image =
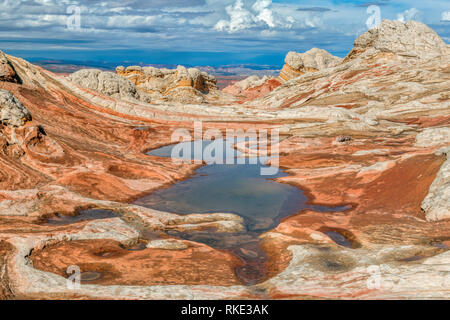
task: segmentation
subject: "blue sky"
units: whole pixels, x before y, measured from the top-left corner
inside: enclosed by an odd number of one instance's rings
[[[220,65],[249,63],[275,65],[282,65],[285,54],[290,50],[302,52],[314,47],[320,47],[340,56],[345,56],[350,49],[355,38],[368,29],[366,22],[370,15],[366,9],[371,5],[377,6],[382,19],[417,20],[425,23],[437,31],[446,42],[450,43],[450,0],[377,0],[373,1],[355,0],[115,0],[108,1],[95,0],[0,0],[0,50],[32,60],[41,58],[65,60],[119,62],[124,64],[128,63],[202,65]]]

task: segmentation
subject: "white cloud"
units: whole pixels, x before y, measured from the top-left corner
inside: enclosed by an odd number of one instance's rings
[[[256,17],[256,21],[262,21],[266,23],[270,28],[274,28],[275,24],[273,15],[272,11],[267,8],[272,4],[272,0],[257,0],[252,7],[255,11],[259,12],[259,13]]]
[[[229,20],[222,19],[218,21],[214,27],[215,30],[220,31],[225,31],[229,33],[233,33],[247,29],[259,27],[262,28],[273,28],[277,27],[286,28],[291,28],[294,21],[293,17],[290,16],[286,17],[277,17],[273,9],[271,8],[272,0],[258,0],[252,5],[250,9],[246,9],[242,0],[237,0],[234,4],[226,7],[226,11],[229,17]],[[288,22],[286,23],[282,22],[284,18]]]
[[[86,50],[86,56],[94,56],[96,51],[104,50],[113,55],[115,50],[152,50],[157,51],[172,50],[189,51],[246,52],[305,51],[314,46],[345,54],[351,47],[354,39],[366,29],[365,23],[370,15],[363,6],[351,5],[344,1],[326,0],[188,0],[0,0],[0,49],[4,50],[43,51],[61,47],[71,52],[75,50]],[[399,19],[403,21],[420,18],[427,24],[434,24],[437,32],[448,42],[450,32],[446,21],[450,21],[450,13],[447,0],[433,0],[433,6],[427,6],[427,0],[399,0],[397,6],[385,1],[386,5],[381,6],[383,19]],[[67,29],[67,8],[70,4],[81,7],[81,32]]]
[[[397,20],[398,20],[404,23],[408,21],[409,20],[415,20],[418,18],[419,10],[416,9],[416,8],[412,8],[408,10],[406,10],[402,13],[399,13],[397,16]]]
[[[445,11],[447,12],[442,12],[442,16],[441,21],[450,21],[450,11]]]
[[[232,33],[246,29],[251,28],[255,22],[255,18],[253,14],[249,11],[245,9],[242,0],[237,0],[234,5],[227,6],[226,11],[230,18],[230,21],[221,20],[216,24],[215,29],[221,31],[227,31]]]

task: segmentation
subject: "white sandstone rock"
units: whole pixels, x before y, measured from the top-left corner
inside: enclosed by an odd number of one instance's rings
[[[32,118],[30,113],[26,107],[10,92],[5,90],[0,90],[0,121],[4,124],[9,125],[14,127],[18,127],[24,125],[27,121],[31,121]]]

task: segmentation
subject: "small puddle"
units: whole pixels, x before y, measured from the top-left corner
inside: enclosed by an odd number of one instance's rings
[[[417,255],[413,256],[407,258],[401,259],[398,261],[405,262],[412,262],[419,261],[427,258],[425,257],[427,256],[420,255]]]
[[[142,251],[146,249],[147,248],[147,244],[143,242],[140,242],[130,245],[129,246],[120,244],[119,246],[123,249],[127,250],[128,251]]]
[[[83,272],[80,274],[80,278],[81,282],[90,282],[100,280],[102,277],[103,279],[103,274],[99,272],[89,271],[85,272]]]
[[[109,210],[99,209],[91,209],[87,210],[80,211],[77,215],[72,216],[60,215],[56,215],[47,219],[44,223],[44,225],[57,226],[61,226],[68,225],[84,221],[106,219],[120,217],[120,214]]]
[[[267,256],[260,246],[259,234],[275,228],[283,218],[297,213],[304,209],[309,209],[322,212],[333,212],[349,210],[349,206],[334,208],[323,206],[311,206],[306,204],[308,199],[301,190],[293,186],[276,182],[272,179],[288,176],[281,168],[276,175],[267,176],[261,175],[261,168],[270,168],[263,164],[271,157],[259,159],[256,164],[249,159],[240,157],[243,163],[237,164],[223,164],[209,163],[197,170],[196,174],[191,178],[173,185],[168,188],[160,189],[138,200],[133,204],[158,210],[181,214],[204,213],[235,213],[243,218],[247,231],[240,233],[221,233],[214,231],[190,232],[185,233],[170,231],[171,235],[187,240],[203,243],[215,248],[229,251],[241,259],[243,266],[236,268],[236,275],[244,284],[253,285],[265,280],[268,272],[266,266]],[[171,157],[173,148],[183,146],[189,146],[183,150],[191,150],[190,154],[180,154],[180,158],[193,160],[199,159],[193,151],[195,145],[200,143],[202,152],[214,143],[220,143],[224,144],[222,152],[223,162],[234,163],[241,153],[234,149],[233,144],[243,139],[225,143],[221,140],[209,141],[183,142],[175,145],[171,145],[150,151],[148,155],[163,157]]]
[[[342,234],[336,231],[324,231],[325,234],[329,237],[336,243],[339,245],[349,248],[352,248],[353,246],[351,242]]]

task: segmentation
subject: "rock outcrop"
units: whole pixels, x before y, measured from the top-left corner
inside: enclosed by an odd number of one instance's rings
[[[443,147],[434,153],[438,156],[446,157],[446,160],[440,169],[434,181],[430,187],[428,194],[422,203],[421,207],[425,214],[426,218],[430,221],[437,221],[450,218],[450,127],[442,127],[438,128],[429,128],[420,133],[416,136],[415,143],[416,147],[424,148]]]
[[[5,54],[1,51],[0,52],[0,81],[19,83],[20,81],[12,65],[9,61]]]
[[[3,122],[0,126],[0,298],[23,299],[286,299],[447,299],[449,290],[450,241],[448,140],[450,123],[450,55],[446,52],[427,59],[437,53],[430,46],[421,58],[382,51],[370,44],[338,65],[307,73],[283,83],[264,97],[241,103],[227,103],[221,98],[214,103],[214,87],[207,94],[192,73],[156,70],[153,77],[136,75],[154,82],[150,87],[161,84],[161,101],[176,101],[175,91],[186,97],[193,91],[209,104],[143,103],[121,82],[129,80],[114,74],[101,76],[99,71],[83,73],[74,79],[79,85],[18,58],[7,56],[23,83],[0,82]],[[257,244],[245,234],[238,239],[247,245],[230,250],[235,233],[246,229],[242,218],[234,214],[211,213],[180,215],[143,207],[137,199],[156,190],[191,177],[202,164],[174,162],[170,159],[144,154],[149,150],[173,143],[171,134],[181,127],[190,131],[193,121],[203,121],[203,132],[254,129],[273,133],[279,131],[281,139],[257,150],[252,143],[237,144],[236,148],[267,157],[267,149],[274,147],[279,156],[270,155],[286,173],[275,180],[304,189],[309,205],[299,214],[281,218],[279,225],[261,235]],[[82,274],[82,287],[71,291],[67,285],[67,267],[78,265]],[[235,86],[236,92],[246,94],[276,79],[250,79]],[[265,258],[248,267],[242,265],[242,256],[255,257],[254,249],[261,250]],[[254,266],[265,268],[259,284],[250,283],[244,276],[255,271]],[[147,94],[131,82],[141,99]],[[327,213],[322,210],[325,206],[334,208]],[[427,42],[420,38],[415,43]]]
[[[120,66],[115,69],[118,75],[127,79],[134,83],[139,91],[149,96],[150,101],[170,101],[186,103],[201,103],[205,101],[206,97],[210,92],[217,91],[216,78],[195,68],[186,68],[183,66],[178,66],[177,69],[168,69],[164,68],[160,69],[152,67],[131,66],[127,68]]]
[[[15,127],[23,126],[27,122],[32,120],[31,114],[27,109],[11,92],[4,90],[0,89],[0,120],[3,125]]]
[[[69,79],[80,86],[92,90],[97,91],[103,94],[119,99],[125,99],[123,100],[132,99],[139,100],[140,96],[134,84],[130,81],[114,73],[95,69],[82,69],[70,75]]]
[[[371,48],[383,52],[393,53],[400,56],[424,59],[429,59],[446,53],[448,48],[444,41],[440,38],[436,32],[424,24],[416,21],[409,21],[405,23],[397,21],[384,20],[379,26],[364,33],[357,38],[354,43],[354,47],[347,57],[347,59],[355,57]]]
[[[316,72],[323,69],[335,66],[342,62],[342,59],[338,57],[332,55],[326,51],[318,48],[314,48],[304,53],[289,52],[285,59],[285,64],[280,74],[280,78],[285,81],[292,79],[309,72]]]
[[[282,84],[277,78],[265,76],[261,78],[255,75],[247,78],[243,80],[226,87],[221,91],[234,95],[241,101],[251,100],[257,98],[265,96],[276,88]]]
[[[430,187],[428,194],[422,203],[421,207],[429,221],[438,221],[450,218],[450,147],[448,147],[444,150],[439,150],[436,155],[446,155],[446,162],[441,167],[433,183]]]

